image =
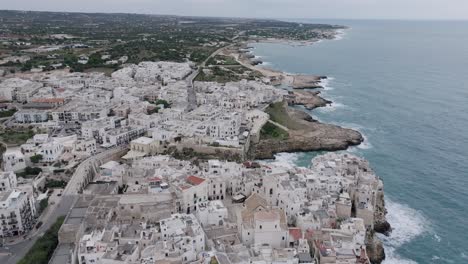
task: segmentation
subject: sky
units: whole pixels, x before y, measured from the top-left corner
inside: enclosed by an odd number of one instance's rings
[[[92,12],[113,12],[180,15],[266,18],[310,18],[353,19],[387,19],[432,20],[468,20],[468,0],[77,0],[0,0],[0,9],[49,11]]]

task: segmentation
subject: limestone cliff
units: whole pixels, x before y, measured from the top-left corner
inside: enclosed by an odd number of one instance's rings
[[[287,139],[266,138],[260,139],[259,143],[251,145],[249,156],[256,159],[272,159],[276,153],[285,152],[294,152],[317,151],[325,150],[330,151],[344,150],[351,146],[360,144],[363,140],[362,136],[359,132],[334,125],[320,123],[314,120],[306,113],[302,111],[285,107],[287,113],[285,119],[288,119],[288,124],[285,126],[289,128],[287,131],[289,135]],[[287,125],[294,121],[293,125],[289,126]]]

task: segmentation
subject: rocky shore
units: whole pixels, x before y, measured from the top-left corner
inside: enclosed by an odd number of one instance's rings
[[[291,85],[293,89],[304,89],[319,88],[323,88],[321,84],[322,80],[326,79],[328,77],[324,76],[304,75],[292,75],[293,80]]]
[[[345,150],[350,146],[358,145],[363,141],[363,137],[359,132],[334,125],[321,123],[315,120],[309,115],[302,111],[288,107],[286,101],[282,106],[284,110],[285,119],[289,119],[288,124],[283,124],[288,130],[289,135],[287,139],[261,139],[258,143],[251,145],[250,156],[256,159],[273,159],[275,154],[283,152],[329,151]]]
[[[387,236],[390,235],[391,227],[389,223],[386,219],[387,210],[386,210],[385,206],[384,191],[379,192],[376,200],[374,215],[374,226],[373,230],[368,230],[366,241],[366,245],[367,253],[372,264],[379,264],[383,262],[386,257],[384,248],[382,242],[377,235],[378,232]]]
[[[288,105],[300,105],[304,106],[307,110],[312,110],[318,107],[324,107],[333,103],[332,102],[321,97],[320,95],[320,91],[290,91],[287,99]]]
[[[308,110],[312,110],[319,107],[324,107],[333,103],[321,97],[319,91],[310,89],[323,88],[322,82],[327,76],[301,75],[289,74],[266,68],[256,66],[248,60],[242,60],[242,64],[254,70],[256,69],[266,77],[270,78],[272,83],[286,85],[293,89],[288,95],[285,100],[281,105],[280,111],[269,112],[270,118],[275,123],[280,125],[282,129],[286,128],[288,135],[287,139],[261,138],[259,142],[252,144],[249,153],[250,158],[257,159],[274,159],[275,154],[285,152],[328,151],[333,151],[344,150],[351,146],[358,145],[364,141],[363,136],[357,131],[329,124],[324,124],[314,120],[308,113],[291,107],[299,105]],[[385,207],[384,195],[383,190],[378,196],[375,206],[373,229],[367,230],[366,243],[366,251],[372,264],[380,264],[384,261],[386,256],[383,244],[377,235],[379,233],[388,236],[391,231],[391,227],[386,218],[387,211]]]

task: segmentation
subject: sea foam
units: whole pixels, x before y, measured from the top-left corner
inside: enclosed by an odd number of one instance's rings
[[[273,164],[287,168],[291,168],[295,166],[299,158],[299,153],[279,153],[275,155],[275,159],[270,162]]]
[[[430,230],[430,225],[428,221],[420,212],[413,209],[406,205],[394,202],[390,199],[386,199],[386,207],[388,211],[387,218],[392,227],[392,231],[389,237],[383,235],[379,235],[383,242],[386,254],[386,260],[382,263],[387,264],[407,264],[418,263],[412,260],[405,259],[398,255],[397,250],[417,237]]]
[[[320,82],[321,87],[322,86],[325,91],[329,91],[335,89],[329,84],[335,79],[332,77],[327,77],[326,79],[322,79]]]

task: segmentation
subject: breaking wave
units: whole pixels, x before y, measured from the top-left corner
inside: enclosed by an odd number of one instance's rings
[[[291,168],[295,166],[299,158],[299,154],[297,153],[279,153],[275,155],[275,159],[271,161],[271,163],[276,165],[288,168]]]
[[[386,207],[388,211],[387,218],[392,227],[392,231],[389,237],[383,235],[379,235],[384,244],[386,259],[383,263],[386,264],[412,264],[418,262],[408,259],[403,258],[396,252],[400,247],[426,232],[430,230],[430,225],[428,221],[420,212],[411,208],[406,205],[397,203],[386,198]]]
[[[261,66],[272,66],[273,64],[272,63],[267,61],[264,61],[259,64]]]
[[[336,34],[334,39],[332,40],[342,40],[346,35],[346,29],[339,29],[341,30],[336,30],[336,33],[338,34]]]
[[[329,91],[334,89],[331,85],[330,87],[330,82],[334,80],[334,78],[332,77],[327,77],[326,79],[322,79],[320,82],[320,84],[323,88],[325,91]]]

